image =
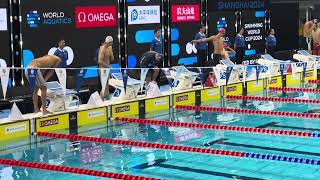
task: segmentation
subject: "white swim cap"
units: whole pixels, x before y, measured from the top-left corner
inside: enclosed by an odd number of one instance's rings
[[[113,38],[111,36],[107,36],[105,40],[106,44],[107,43],[113,42]]]

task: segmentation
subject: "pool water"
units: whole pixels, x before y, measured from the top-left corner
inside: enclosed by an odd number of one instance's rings
[[[160,150],[76,141],[72,142],[64,139],[50,139],[38,137],[25,140],[26,145],[17,146],[1,151],[1,158],[43,163],[120,173],[171,180],[218,179],[305,179],[318,179],[320,175],[320,168],[316,165],[308,165],[285,162],[220,156],[183,152]],[[204,130],[188,128],[182,128],[136,124],[117,123],[117,125],[107,128],[102,127],[98,128],[92,127],[85,129],[79,129],[80,135],[112,138],[148,142],[154,142],[205,148],[210,148],[287,156],[320,160],[320,144],[318,138],[306,138],[266,135],[246,133]],[[320,126],[319,119],[310,119],[234,114],[227,114],[211,112],[200,112],[180,110],[149,115],[145,118],[153,119],[211,124],[279,129],[309,132],[320,132]],[[0,179],[7,180],[16,179],[45,180],[75,180],[102,179],[94,177],[16,167],[0,166]],[[275,102],[248,101],[224,99],[220,102],[212,102],[206,106],[240,108],[277,111],[300,112],[306,112],[313,109],[320,109],[320,105],[308,104],[279,103]],[[319,99],[319,95],[307,93],[270,93],[269,95],[275,96],[310,99]]]

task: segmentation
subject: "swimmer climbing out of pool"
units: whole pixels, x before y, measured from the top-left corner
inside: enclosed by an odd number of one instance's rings
[[[102,43],[99,49],[98,62],[99,68],[111,68],[110,64],[114,61],[113,49],[112,48],[113,43],[113,39],[111,36],[107,36],[104,43]],[[101,89],[100,95],[102,99],[107,98],[105,99],[109,99],[109,90],[108,81],[104,92],[103,93]]]
[[[38,94],[39,88],[41,91],[41,103],[43,115],[50,114],[52,113],[48,111],[47,111],[46,107],[47,85],[46,83],[50,77],[54,74],[55,70],[52,68],[58,68],[61,62],[60,58],[54,55],[47,55],[42,57],[32,60],[34,61],[31,61],[27,68],[28,69],[38,69],[37,71],[35,83],[35,87],[33,93],[33,97],[34,113],[36,113],[40,112],[39,106],[38,103]],[[28,70],[26,70],[25,73],[26,78],[30,81],[29,78]],[[45,70],[45,68],[50,68],[52,69]]]

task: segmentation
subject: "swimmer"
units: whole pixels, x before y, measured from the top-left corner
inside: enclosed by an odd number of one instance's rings
[[[153,82],[156,83],[156,80],[160,72],[160,70],[158,67],[158,65],[161,61],[163,57],[163,55],[157,52],[153,51],[149,51],[145,53],[144,53],[141,59],[140,63],[140,67],[143,68],[150,68],[150,70],[149,70],[146,78],[145,80],[149,85],[149,82]]]
[[[310,110],[303,113],[320,113],[320,109],[315,109],[311,110]]]
[[[312,21],[306,22],[304,26],[304,36],[308,38],[312,38],[313,43],[313,47],[312,51],[313,55],[320,55],[320,21],[319,23],[317,19],[315,19]]]
[[[114,61],[113,49],[112,48],[113,43],[113,39],[111,36],[107,36],[104,43],[102,43],[99,49],[98,62],[99,68],[111,68],[110,63]],[[103,93],[101,89],[100,95],[102,99],[107,98],[105,99],[109,99],[109,89],[108,82],[107,80],[107,84],[104,92]]]
[[[33,95],[34,113],[36,113],[40,112],[40,110],[38,104],[38,94],[39,88],[41,91],[41,103],[42,107],[43,115],[50,114],[52,113],[48,111],[47,112],[46,105],[47,85],[46,83],[50,77],[54,74],[55,70],[54,69],[42,70],[41,70],[37,68],[56,68],[60,66],[61,60],[60,58],[54,55],[48,55],[41,57],[30,62],[30,63],[27,68],[27,69],[38,69],[36,77],[35,84]],[[26,78],[30,81],[29,78],[28,70],[26,70],[25,73]]]
[[[192,40],[192,43],[210,42],[212,42],[214,46],[214,54],[213,58],[214,62],[211,64],[214,66],[218,64],[219,64],[220,60],[222,60],[224,56],[225,58],[224,47],[224,37],[226,33],[225,29],[223,28],[222,27],[219,31],[219,33],[208,38],[205,38],[197,40]]]

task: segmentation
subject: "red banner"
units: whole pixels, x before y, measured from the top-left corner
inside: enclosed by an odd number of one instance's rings
[[[84,28],[103,27],[116,27],[117,25],[117,7],[115,6],[89,6],[87,7],[76,7],[75,11],[76,27],[77,28]]]
[[[172,5],[172,22],[176,23],[179,22],[196,22],[200,21],[200,6],[198,5]]]

